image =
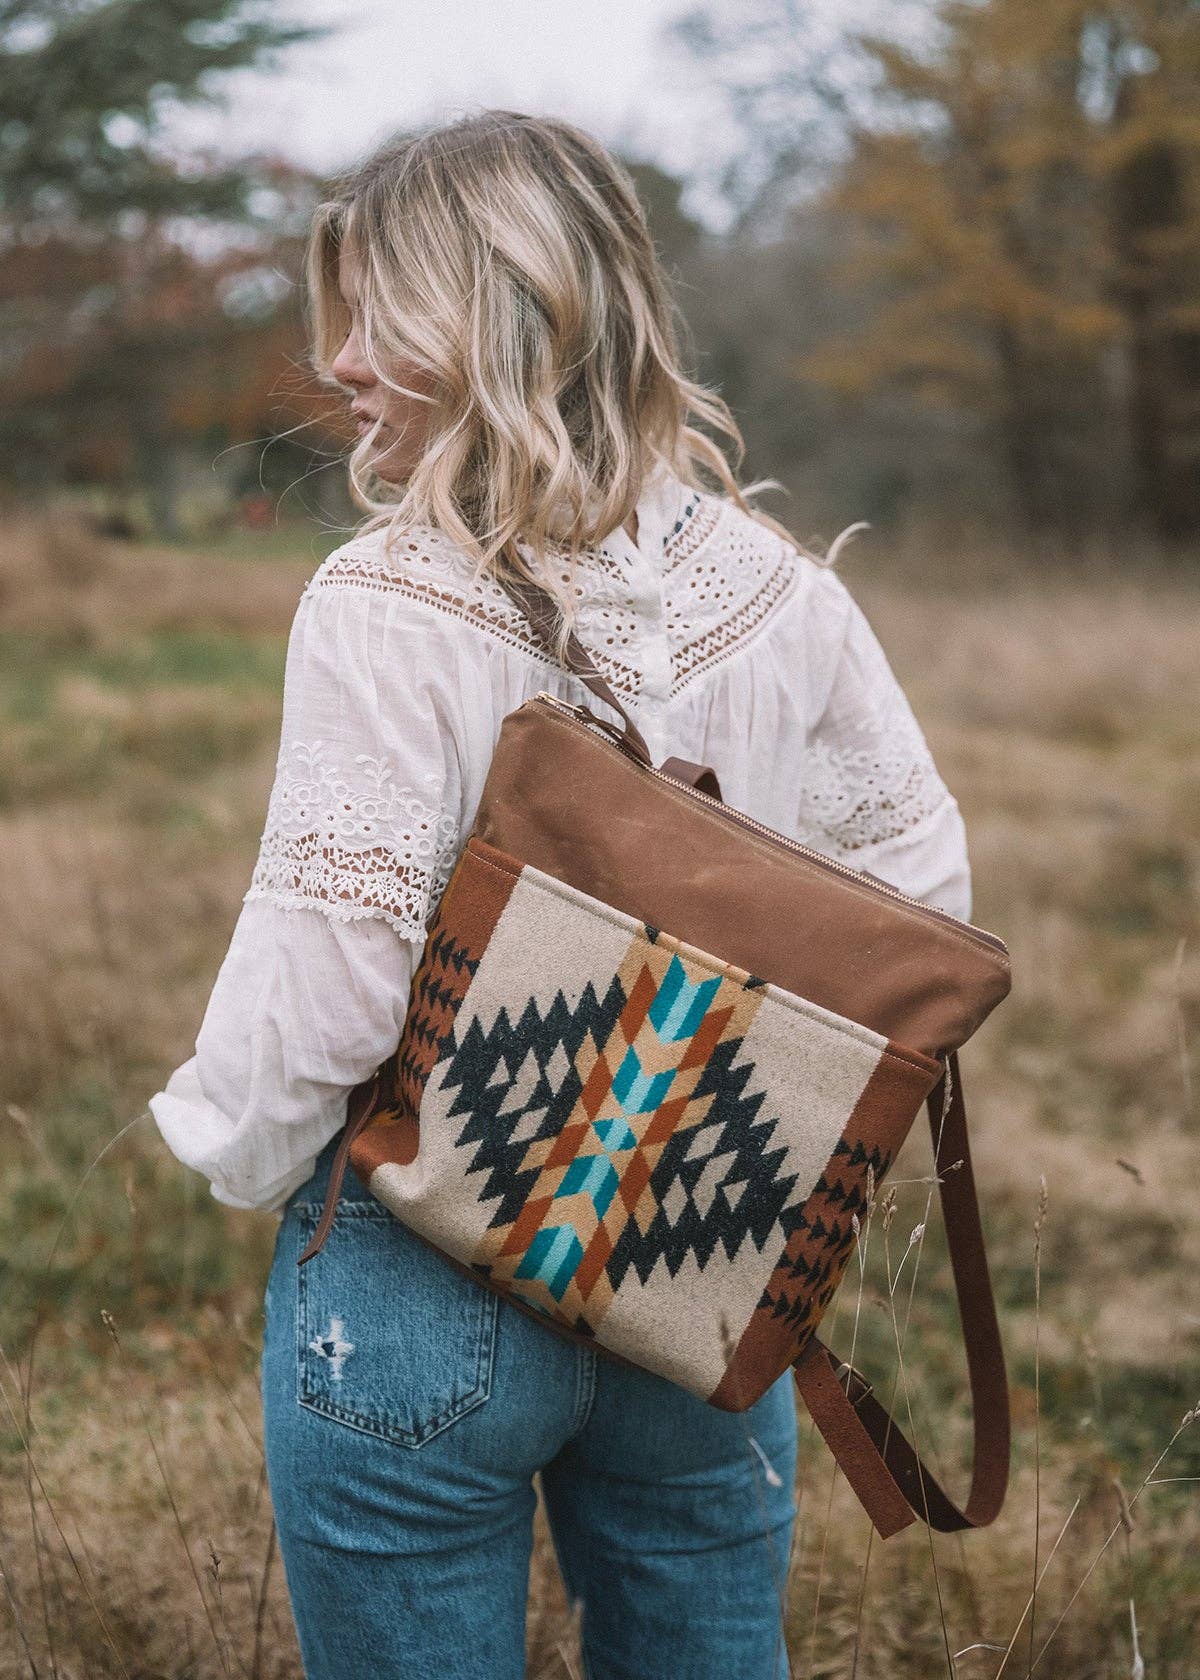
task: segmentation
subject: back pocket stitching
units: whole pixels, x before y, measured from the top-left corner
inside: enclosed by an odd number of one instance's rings
[[[494,1364],[498,1298],[482,1285],[476,1286],[480,1300],[474,1385],[467,1394],[415,1430],[402,1427],[389,1412],[375,1418],[307,1390],[308,1375],[309,1283],[305,1268],[300,1268],[296,1300],[297,1402],[308,1410],[391,1443],[417,1449],[490,1397]],[[395,1217],[378,1202],[348,1202],[339,1207],[334,1223],[359,1217],[377,1221],[392,1221]],[[321,1204],[303,1203],[294,1208],[302,1226],[315,1226]]]

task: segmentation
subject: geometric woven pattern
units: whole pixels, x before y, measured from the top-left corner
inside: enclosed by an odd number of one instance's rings
[[[891,1165],[891,1152],[839,1139],[832,1157],[794,1223],[787,1245],[759,1305],[784,1323],[795,1334],[816,1323],[836,1288],[856,1239],[852,1219],[865,1217],[867,1168],[875,1184],[880,1183]]]
[[[435,916],[420,962],[413,976],[407,1020],[398,1063],[400,1092],[417,1113],[428,1075],[435,1064],[443,1038],[453,1025],[454,1018],[477,966],[468,949]]]
[[[630,1265],[645,1282],[660,1261],[673,1276],[688,1254],[704,1265],[718,1243],[731,1261],[747,1239],[761,1245],[772,1233],[795,1179],[780,1172],[786,1151],[768,1147],[774,1120],[758,1120],[764,1093],[753,1090],[753,1068],[736,1057],[762,996],[761,983],[733,968],[718,974],[691,964],[653,929],[642,929],[601,999],[590,986],[572,1008],[560,992],[544,1015],[530,1004],[514,1026],[503,1010],[488,1029],[474,1021],[461,1046],[447,1042],[441,1089],[455,1094],[448,1114],[466,1117],[456,1142],[470,1151],[467,1174],[485,1174],[476,1194],[495,1209],[473,1258],[474,1265],[530,1302],[586,1334],[597,1330]]]
[[[559,1325],[731,1409],[742,1409],[787,1367],[816,1325],[847,1264],[869,1171],[880,1183],[939,1069],[930,1059],[638,920],[471,837],[437,911],[414,982],[392,1087],[382,1092],[350,1156],[372,1193],[411,1227],[487,1283]]]

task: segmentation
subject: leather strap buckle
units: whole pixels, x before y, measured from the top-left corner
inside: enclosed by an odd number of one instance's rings
[[[838,1383],[844,1390],[852,1405],[857,1405],[874,1393],[874,1384],[869,1382],[847,1361],[842,1361],[837,1368],[835,1375]]]

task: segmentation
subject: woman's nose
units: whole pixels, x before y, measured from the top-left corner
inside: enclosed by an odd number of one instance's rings
[[[341,383],[361,388],[371,385],[375,377],[353,335],[349,335],[331,365],[331,374]]]

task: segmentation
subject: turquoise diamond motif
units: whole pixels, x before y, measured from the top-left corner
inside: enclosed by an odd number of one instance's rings
[[[555,1299],[560,1301],[583,1257],[584,1250],[576,1233],[570,1225],[539,1229],[515,1271],[516,1278],[536,1279],[541,1282]]]
[[[628,1114],[640,1114],[652,1112],[665,1101],[675,1077],[675,1069],[669,1069],[652,1076],[645,1073],[634,1048],[630,1045],[613,1079],[612,1090],[617,1099]]]
[[[698,983],[689,982],[684,968],[678,956],[673,956],[665,976],[648,1010],[648,1016],[662,1041],[673,1042],[692,1037],[703,1021],[709,1007],[721,984],[719,975]]]
[[[593,1128],[607,1150],[615,1152],[635,1147],[637,1143],[637,1136],[624,1118],[618,1117],[593,1121]]]
[[[613,1165],[606,1155],[578,1156],[570,1162],[555,1193],[555,1199],[583,1192],[590,1196],[598,1216],[602,1218],[611,1202],[619,1183],[619,1177]]]

